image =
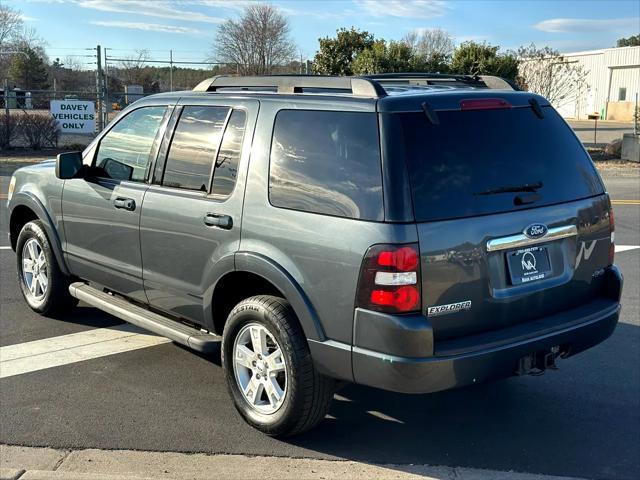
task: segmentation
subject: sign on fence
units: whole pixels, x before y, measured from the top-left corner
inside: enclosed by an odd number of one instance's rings
[[[52,100],[50,103],[50,113],[59,123],[62,133],[95,133],[95,107],[94,102],[89,101],[69,100]]]

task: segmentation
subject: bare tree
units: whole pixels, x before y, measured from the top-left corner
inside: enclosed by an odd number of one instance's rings
[[[4,47],[6,44],[11,42],[19,37],[23,29],[23,21],[21,16],[21,12],[17,11],[6,5],[0,4],[0,47]]]
[[[415,54],[424,57],[441,57],[446,58],[451,56],[454,50],[455,46],[453,39],[449,33],[441,29],[431,29],[427,30],[415,30],[406,35],[402,40],[411,47]]]
[[[520,88],[542,95],[552,104],[557,107],[561,106],[577,98],[585,85],[588,72],[577,62],[571,62],[557,51],[548,47],[538,48],[533,44],[518,49],[519,65],[519,73],[517,81]]]
[[[135,54],[127,57],[121,62],[119,68],[125,84],[131,85],[143,83],[143,69],[146,63],[150,58],[149,50],[145,49],[135,50]]]
[[[295,55],[296,49],[289,35],[290,29],[288,20],[276,7],[265,4],[257,4],[246,7],[241,18],[237,20],[229,19],[219,26],[213,47],[215,57],[221,62],[238,65],[238,73],[246,75],[272,73],[274,67],[289,62]]]

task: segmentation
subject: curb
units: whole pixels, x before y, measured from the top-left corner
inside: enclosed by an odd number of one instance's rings
[[[330,479],[351,480],[364,479],[373,480],[580,480],[575,478],[455,467],[445,467],[422,465],[369,464],[346,460],[319,460],[315,459],[217,454],[217,455],[121,450],[114,451],[93,449],[79,450],[58,450],[49,448],[0,445],[0,480],[149,480],[153,479],[174,480],[202,480],[214,478],[222,478],[232,480],[249,480],[254,478],[264,480],[288,479],[303,480],[326,480]]]

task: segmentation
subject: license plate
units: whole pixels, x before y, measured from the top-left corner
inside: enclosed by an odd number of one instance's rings
[[[547,249],[546,247],[531,247],[512,251],[507,253],[507,259],[510,276],[513,285],[518,285],[540,280],[546,278],[551,272],[550,264]]]

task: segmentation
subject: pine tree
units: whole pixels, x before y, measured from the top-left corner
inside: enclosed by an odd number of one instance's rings
[[[22,52],[14,55],[9,69],[9,75],[12,83],[17,86],[25,90],[46,90],[50,85],[48,71],[46,63],[38,54],[35,50],[28,46],[25,46],[19,50]]]

